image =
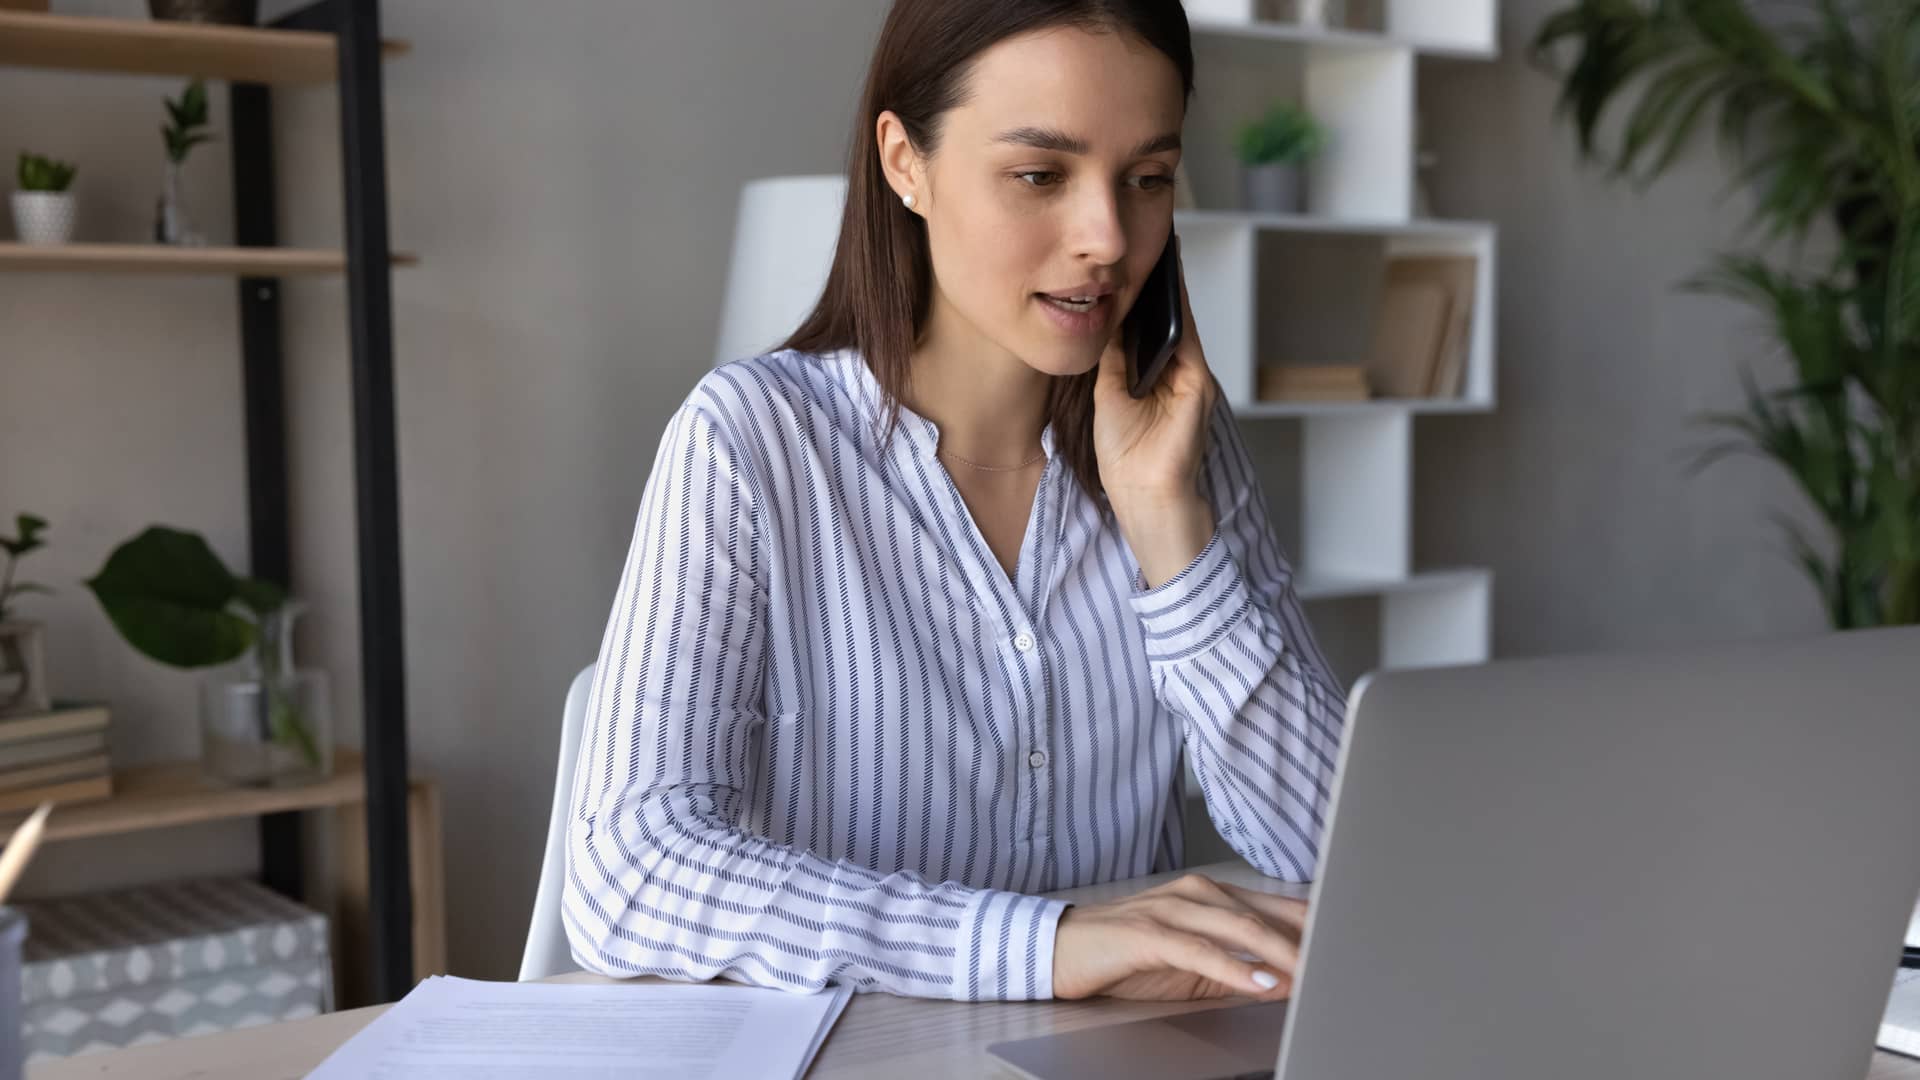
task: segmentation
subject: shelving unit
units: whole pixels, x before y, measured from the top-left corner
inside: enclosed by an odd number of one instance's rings
[[[56,813],[50,826],[55,837],[211,818],[261,815],[261,879],[283,895],[303,895],[300,808],[365,806],[362,904],[344,917],[364,925],[371,1001],[394,1001],[413,986],[416,912],[437,910],[439,883],[412,877],[416,831],[426,828],[407,766],[391,320],[390,267],[416,261],[389,250],[381,60],[408,52],[407,44],[380,39],[378,0],[317,0],[262,28],[0,11],[0,65],[53,70],[208,78],[228,81],[236,247],[171,248],[154,245],[78,244],[47,248],[0,244],[0,271],[218,274],[237,277],[243,367],[251,573],[293,590],[280,303],[282,277],[344,273],[349,312],[363,689],[363,757],[347,757],[354,771],[300,793],[214,794],[186,789],[186,766],[127,771],[115,800]],[[339,91],[345,216],[345,244],[336,252],[278,248],[272,133],[271,85],[335,85]],[[437,810],[429,834],[417,838],[438,860]]]
[[[47,843],[118,835],[264,815],[328,810],[357,822],[367,797],[363,759],[357,751],[343,747],[335,749],[331,776],[317,783],[285,788],[228,787],[209,782],[197,760],[115,769],[111,798],[61,807],[48,820],[42,839]],[[445,972],[445,921],[439,789],[432,780],[415,775],[409,781],[408,812],[415,842],[410,848],[409,876],[415,898],[412,942],[414,967],[421,972]],[[365,829],[341,828],[336,835],[341,873],[331,896],[338,915],[335,929],[344,947],[337,960],[336,982],[341,1003],[360,1003],[367,995],[365,966],[354,961],[367,942],[367,850]],[[0,844],[5,842],[27,817],[25,813],[0,814]]]
[[[1417,569],[1412,565],[1412,424],[1414,416],[1488,413],[1496,407],[1495,301],[1497,234],[1492,223],[1416,218],[1416,76],[1420,60],[1488,60],[1497,56],[1497,0],[1377,0],[1375,27],[1333,30],[1260,20],[1261,0],[1185,0],[1196,54],[1196,96],[1183,159],[1198,185],[1200,208],[1176,211],[1175,222],[1195,320],[1203,330],[1208,362],[1241,420],[1293,419],[1301,422],[1301,541],[1293,587],[1304,604],[1374,598],[1380,609],[1379,669],[1481,663],[1490,658],[1492,572],[1484,567]],[[1365,356],[1386,259],[1403,254],[1467,254],[1478,260],[1464,389],[1458,398],[1381,399],[1341,403],[1260,401],[1255,396],[1262,363],[1357,363]],[[1267,213],[1217,207],[1237,205],[1232,132],[1277,98],[1302,103],[1329,131],[1328,146],[1307,170],[1305,213]],[[1203,861],[1232,854],[1211,825],[1189,761],[1188,858]]]
[[[1349,30],[1262,22],[1258,0],[1187,0],[1197,61],[1195,112],[1189,118],[1188,168],[1200,186],[1199,206],[1174,215],[1196,320],[1204,329],[1208,361],[1243,420],[1289,419],[1301,422],[1301,539],[1295,588],[1307,603],[1374,596],[1381,604],[1380,667],[1484,662],[1489,656],[1492,573],[1477,567],[1417,571],[1412,562],[1412,425],[1414,416],[1487,413],[1497,407],[1495,329],[1497,235],[1491,223],[1416,218],[1416,75],[1423,57],[1449,62],[1496,57],[1497,0],[1376,0],[1371,25]],[[1379,399],[1348,403],[1259,401],[1255,397],[1261,363],[1354,363],[1365,355],[1386,259],[1403,254],[1467,254],[1477,258],[1478,278],[1463,393],[1457,398]],[[1305,213],[1281,214],[1222,208],[1238,205],[1231,137],[1238,124],[1280,98],[1306,106],[1330,130],[1327,150],[1309,167]]]

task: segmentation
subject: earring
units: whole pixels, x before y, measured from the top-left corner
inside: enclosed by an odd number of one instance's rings
[[[903,205],[910,210],[914,205],[915,199],[912,194],[902,195],[902,199]]]

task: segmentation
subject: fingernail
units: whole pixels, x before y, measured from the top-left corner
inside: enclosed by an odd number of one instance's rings
[[[1263,970],[1255,970],[1252,975],[1252,981],[1263,990],[1270,990],[1277,986],[1279,981],[1276,975]]]

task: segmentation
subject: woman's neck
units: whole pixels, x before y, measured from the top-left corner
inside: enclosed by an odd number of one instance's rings
[[[992,342],[954,317],[942,317],[943,306],[937,303],[912,357],[908,407],[935,423],[941,431],[940,449],[969,461],[990,465],[1010,465],[1032,458],[1040,449],[1040,434],[1047,421],[1050,378]]]

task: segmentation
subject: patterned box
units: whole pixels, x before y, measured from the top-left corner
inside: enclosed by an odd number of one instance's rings
[[[246,879],[222,878],[170,883],[93,895],[16,903],[29,921],[22,969],[22,1001],[27,1062],[31,1062],[309,1016],[332,1010],[333,992],[326,917]]]

